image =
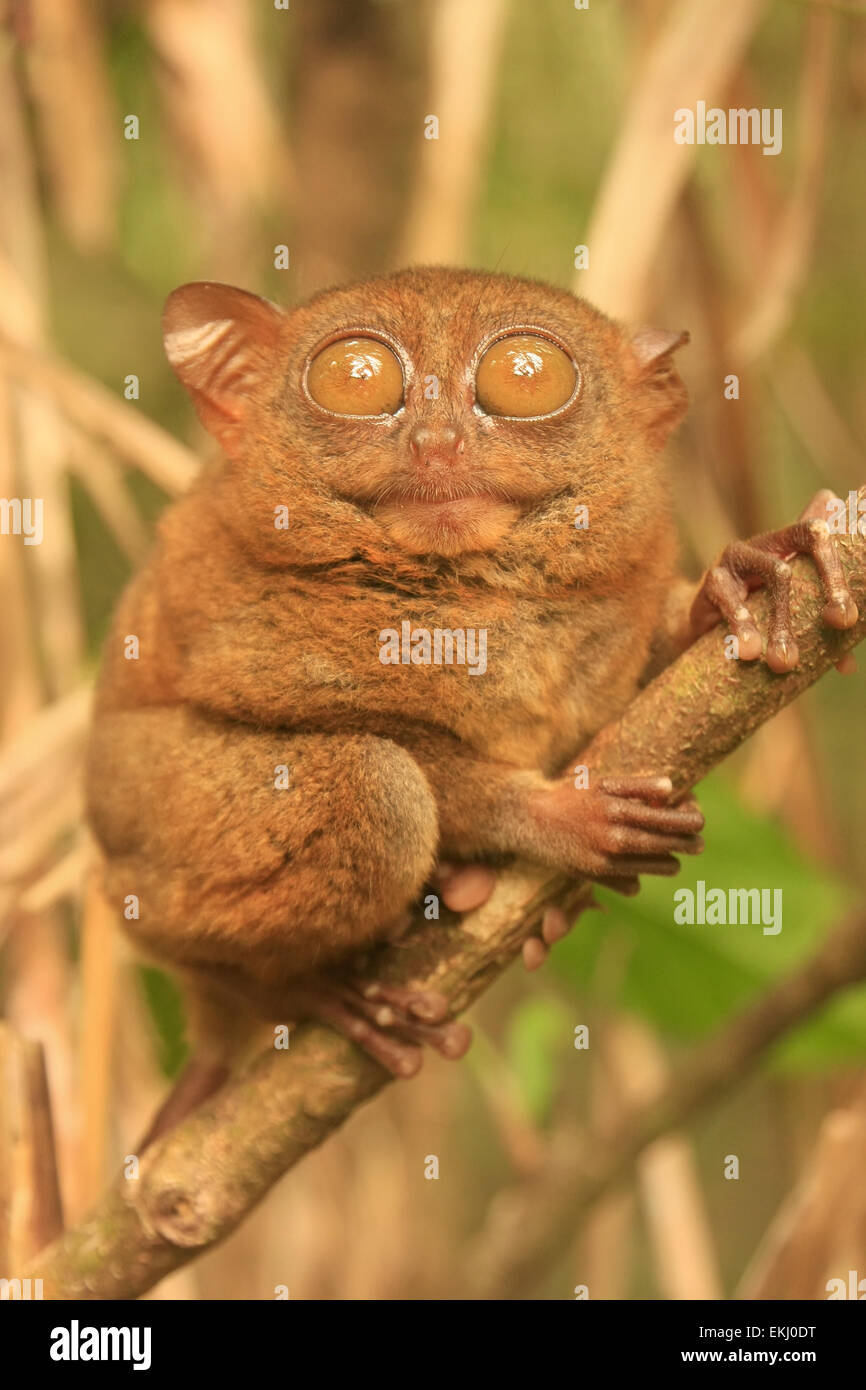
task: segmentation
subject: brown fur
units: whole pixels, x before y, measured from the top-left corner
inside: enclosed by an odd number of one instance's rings
[[[675,573],[675,541],[661,444],[684,410],[685,394],[670,358],[678,340],[634,339],[586,303],[545,284],[488,274],[427,267],[327,292],[288,313],[222,285],[186,286],[169,299],[165,323],[170,357],[227,458],[162,518],[156,550],[121,602],[103,662],[89,763],[89,813],[106,855],[108,890],[116,902],[136,893],[141,916],[127,924],[141,946],[200,979],[237,976],[274,985],[329,966],[385,933],[418,894],[439,854],[469,858],[519,851],[573,872],[589,866],[575,810],[571,849],[546,829],[541,807],[566,759],[631,700],[639,684]],[[510,326],[542,328],[566,345],[581,370],[581,390],[573,404],[546,420],[485,417],[473,408],[473,364],[479,343]],[[326,336],[364,329],[387,335],[404,358],[405,406],[396,416],[359,419],[326,415],[303,394],[304,363]],[[381,665],[378,633],[407,621],[427,628],[488,630],[487,672],[473,677],[464,665]],[[480,494],[463,532],[424,536],[423,515],[408,539],[400,505],[432,495]],[[450,459],[412,455],[408,434],[420,424],[463,445]],[[140,659],[124,659],[125,635],[140,638]],[[589,531],[573,526],[578,502],[589,506]],[[275,529],[274,508],[288,506],[290,529]],[[289,790],[273,786],[279,764],[290,768]],[[436,374],[439,399],[424,398],[425,379]]]

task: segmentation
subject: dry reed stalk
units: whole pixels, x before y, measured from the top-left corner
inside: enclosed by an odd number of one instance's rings
[[[243,0],[152,0],[145,10],[145,21],[158,58],[169,147],[179,155],[183,186],[192,192],[204,257],[213,277],[248,282],[257,265],[263,266],[258,224],[264,210],[273,207],[286,210],[290,183],[289,161],[264,78],[255,26],[256,10]],[[283,24],[285,17],[270,7],[263,22],[271,26]]]
[[[842,415],[824,384],[811,357],[803,348],[792,347],[774,359],[769,378],[770,386],[789,423],[810,456],[810,460],[824,483],[828,486],[838,478],[853,480],[862,475],[866,461],[866,450]]]
[[[0,665],[0,728],[4,741],[14,736],[29,720],[41,697],[36,647],[36,634],[29,619],[24,545],[8,543],[0,546],[0,594],[4,595],[0,609],[0,651],[15,655]],[[8,498],[16,496],[11,398],[7,378],[0,371],[0,495]]]
[[[866,1187],[862,1181],[866,1158],[866,1091],[862,1091],[850,1106],[833,1111],[823,1122],[811,1160],[765,1234],[736,1294],[738,1298],[749,1300],[766,1299],[827,1299],[829,1279],[843,1279],[846,1297],[863,1297],[849,1291],[849,1270],[855,1270],[862,1279],[866,1265]]]
[[[764,7],[763,0],[730,0],[723,6],[694,5],[694,0],[676,0],[651,46],[627,106],[617,142],[598,195],[585,240],[590,249],[590,269],[578,272],[575,289],[614,317],[638,320],[652,306],[651,278],[657,251],[694,160],[696,147],[674,142],[674,112],[679,108],[694,108],[699,98],[711,105],[735,72]]]
[[[22,389],[11,394],[17,496],[39,499],[44,513],[44,540],[28,550],[34,607],[29,616],[39,634],[43,679],[50,694],[63,694],[80,674],[83,628],[77,596],[77,568],[65,476],[66,433],[51,404]],[[0,329],[21,341],[24,332],[31,333],[31,347],[44,343],[46,312],[44,241],[35,170],[18,78],[9,48],[0,46],[0,160],[5,193],[0,220],[0,247],[9,267],[20,279],[23,294],[10,302],[0,302]],[[22,301],[31,300],[19,321],[14,316],[22,307]]]
[[[28,0],[30,34],[24,49],[29,89],[34,110],[41,169],[48,187],[50,199],[66,237],[83,253],[106,251],[114,245],[118,203],[120,118],[114,107],[96,12],[91,0]]]
[[[90,860],[90,848],[83,840],[54,863],[50,869],[26,889],[20,898],[20,907],[26,913],[36,913],[67,899],[76,902],[80,900],[84,879]]]
[[[6,1023],[0,1022],[0,1278],[22,1279],[26,1264],[45,1242],[56,1237],[62,1229],[63,1222],[54,1151],[52,1117],[41,1044],[21,1037]]]
[[[132,568],[137,568],[146,556],[151,544],[150,530],[143,520],[121,470],[111,453],[92,439],[88,439],[79,431],[70,428],[70,445],[69,468],[87,492],[97,511]]]
[[[80,1211],[79,1200],[80,1117],[77,1108],[73,973],[67,950],[66,924],[54,909],[28,915],[19,912],[12,917],[4,952],[7,982],[4,1001],[6,1017],[16,1032],[29,1039],[37,1040],[45,1050],[45,1061],[53,1107],[58,1172],[65,1210]]]
[[[83,1210],[93,1203],[105,1181],[108,1150],[108,1123],[114,1070],[116,1013],[118,996],[117,933],[114,913],[103,896],[95,870],[88,876],[81,931],[81,990],[86,1005],[81,1014],[79,1050],[79,1092],[83,1132],[80,1194]]]
[[[720,1299],[723,1293],[715,1246],[707,1215],[691,1140],[673,1131],[646,1149],[635,1169],[660,1291],[667,1299]],[[652,1030],[638,1020],[621,1017],[610,1022],[604,1032],[605,1063],[613,1075],[625,1106],[633,1108],[652,1103],[671,1080],[666,1057]]]
[[[429,139],[419,130],[415,148],[415,177],[410,205],[396,264],[458,264],[466,260],[473,213],[479,190],[479,170],[484,167],[491,122],[491,113],[508,11],[506,0],[477,0],[469,7],[461,0],[437,0],[432,11],[429,41],[429,82],[428,111],[439,119],[439,139]]]
[[[766,261],[755,266],[750,305],[731,340],[732,356],[748,361],[764,355],[789,321],[809,265],[825,165],[830,103],[833,90],[833,67],[839,19],[829,11],[812,10],[808,19],[798,106],[799,146],[794,185],[778,220]]]
[[[199,471],[199,460],[169,433],[96,380],[46,353],[35,351],[7,336],[0,336],[0,364],[11,379],[49,398],[84,434],[92,434],[104,441],[125,461],[136,466],[155,483],[171,495],[178,495],[189,487]]]
[[[66,691],[80,673],[83,629],[76,597],[76,564],[64,475],[65,433],[52,405],[17,387],[10,388],[11,374],[4,372],[3,402],[8,408],[3,426],[12,462],[12,496],[39,499],[44,509],[44,540],[26,551],[28,575],[15,596],[25,599],[14,622],[15,649],[9,654],[12,662],[22,661],[25,672],[34,661],[36,679],[30,683],[34,711],[46,694]],[[65,933],[54,909],[24,918],[18,913],[10,921],[6,979],[7,1012],[22,1033],[45,1041],[49,1045],[48,1068],[54,1091],[61,1170],[71,1184],[76,1155],[77,1127],[71,1089],[72,1051],[70,963]],[[46,317],[45,256],[35,168],[11,44],[0,38],[0,172],[5,192],[0,204],[0,267],[3,279],[17,285],[17,292],[0,300],[0,330],[29,345],[44,342]],[[33,849],[32,843],[8,845],[5,852],[28,857]],[[37,826],[37,854],[48,845],[49,835]],[[22,716],[20,706],[15,712],[16,725]],[[53,804],[47,818],[58,813]]]
[[[92,692],[89,686],[79,686],[76,690],[42,709],[6,744],[0,757],[0,802],[5,801],[24,782],[36,777],[46,764],[61,764],[61,770],[66,771],[70,762],[79,756],[84,743],[92,704]]]

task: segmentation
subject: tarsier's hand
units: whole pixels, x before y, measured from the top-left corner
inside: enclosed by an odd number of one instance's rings
[[[586,871],[596,881],[627,896],[634,896],[640,889],[638,873],[675,874],[680,866],[673,855],[679,853],[699,854],[704,846],[698,832],[703,828],[704,819],[694,797],[690,794],[673,807],[666,803],[673,786],[667,777],[619,777],[601,778],[598,783],[598,793],[585,824],[582,841],[588,866],[595,862],[596,872]],[[524,943],[522,957],[526,970],[535,970],[545,963],[551,947],[569,932],[573,924],[559,906],[550,906],[544,912],[539,931]]]
[[[747,603],[748,593],[763,585],[770,596],[770,616],[767,630],[766,661],[771,670],[781,674],[792,670],[798,662],[799,652],[791,628],[790,605],[791,577],[790,559],[799,554],[810,554],[821,579],[827,600],[821,616],[828,625],[837,629],[851,628],[858,620],[858,609],[847,586],[838,553],[836,538],[827,530],[827,502],[839,502],[832,492],[824,489],[813,498],[796,523],[783,529],[727,545],[717,564],[706,573],[691,608],[691,626],[695,638],[718,623],[720,615],[737,639],[739,659],[751,661],[762,654],[762,636]]]
[[[594,778],[590,772],[587,787],[577,787],[570,774],[532,795],[531,816],[535,826],[533,847],[539,860],[565,873],[589,877],[630,897],[639,891],[639,874],[674,875],[679,869],[676,853],[698,854],[704,847],[699,834],[705,821],[693,797],[689,796],[673,807],[668,802],[674,788],[669,777],[623,775]],[[447,907],[463,912],[482,905],[495,885],[495,872],[485,865],[440,865],[434,883]],[[551,946],[568,932],[570,924],[560,908],[549,907],[545,912],[537,935],[526,941],[522,958],[528,970],[542,965]]]
[[[637,891],[639,874],[673,875],[679,870],[675,853],[698,854],[704,847],[699,835],[705,821],[692,797],[676,806],[668,804],[674,787],[669,776],[594,776],[590,770],[587,786],[579,789],[569,775],[536,795],[532,811],[543,836],[544,859],[564,872],[592,878],[629,895]]]

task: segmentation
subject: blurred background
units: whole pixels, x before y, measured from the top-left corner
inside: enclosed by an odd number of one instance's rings
[[[618,317],[692,332],[679,361],[693,404],[673,446],[686,568],[696,576],[729,539],[787,523],[820,486],[845,494],[864,482],[866,7],[858,3],[661,0],[531,0],[91,0],[5,0],[0,38],[0,495],[44,498],[44,543],[0,536],[0,989],[14,1034],[45,1045],[65,1220],[74,1222],[98,1196],[140,1134],[184,1057],[182,1009],[170,980],[134,963],[100,899],[81,807],[80,771],[91,681],[114,602],[150,543],[155,520],[211,448],[162,354],[159,323],[164,296],[186,279],[223,279],[289,304],[324,286],[414,262],[462,264],[538,277],[576,290]],[[704,784],[707,851],[676,883],[784,889],[783,932],[675,926],[669,882],[657,880],[631,902],[608,895],[534,977],[513,969],[472,1012],[477,1043],[459,1067],[429,1055],[419,1081],[393,1086],[294,1171],[225,1245],[162,1284],[153,1297],[267,1299],[283,1284],[294,1298],[454,1298],[466,1250],[485,1249],[503,1199],[602,1128],[659,1085],[686,1053],[803,959],[866,895],[865,675],[829,675]],[[866,1271],[865,988],[854,989],[802,1025],[715,1108],[646,1152],[630,1183],[538,1251],[533,1276],[518,1283],[494,1259],[488,1292],[568,1299],[580,1283],[597,1299],[825,1295],[826,1279]],[[783,152],[768,158],[758,145],[676,146],[672,112],[697,104],[783,110]],[[773,1254],[792,1211],[821,1234],[781,1267]],[[574,1049],[576,1025],[591,1026],[590,1050]],[[428,1155],[439,1157],[439,1179],[424,1178]],[[739,398],[725,399],[729,375],[739,377]]]

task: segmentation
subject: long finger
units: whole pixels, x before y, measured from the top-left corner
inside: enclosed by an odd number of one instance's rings
[[[614,798],[608,805],[609,819],[615,823],[674,834],[697,834],[704,828],[705,820],[696,802],[674,807],[649,805],[623,798]]]

